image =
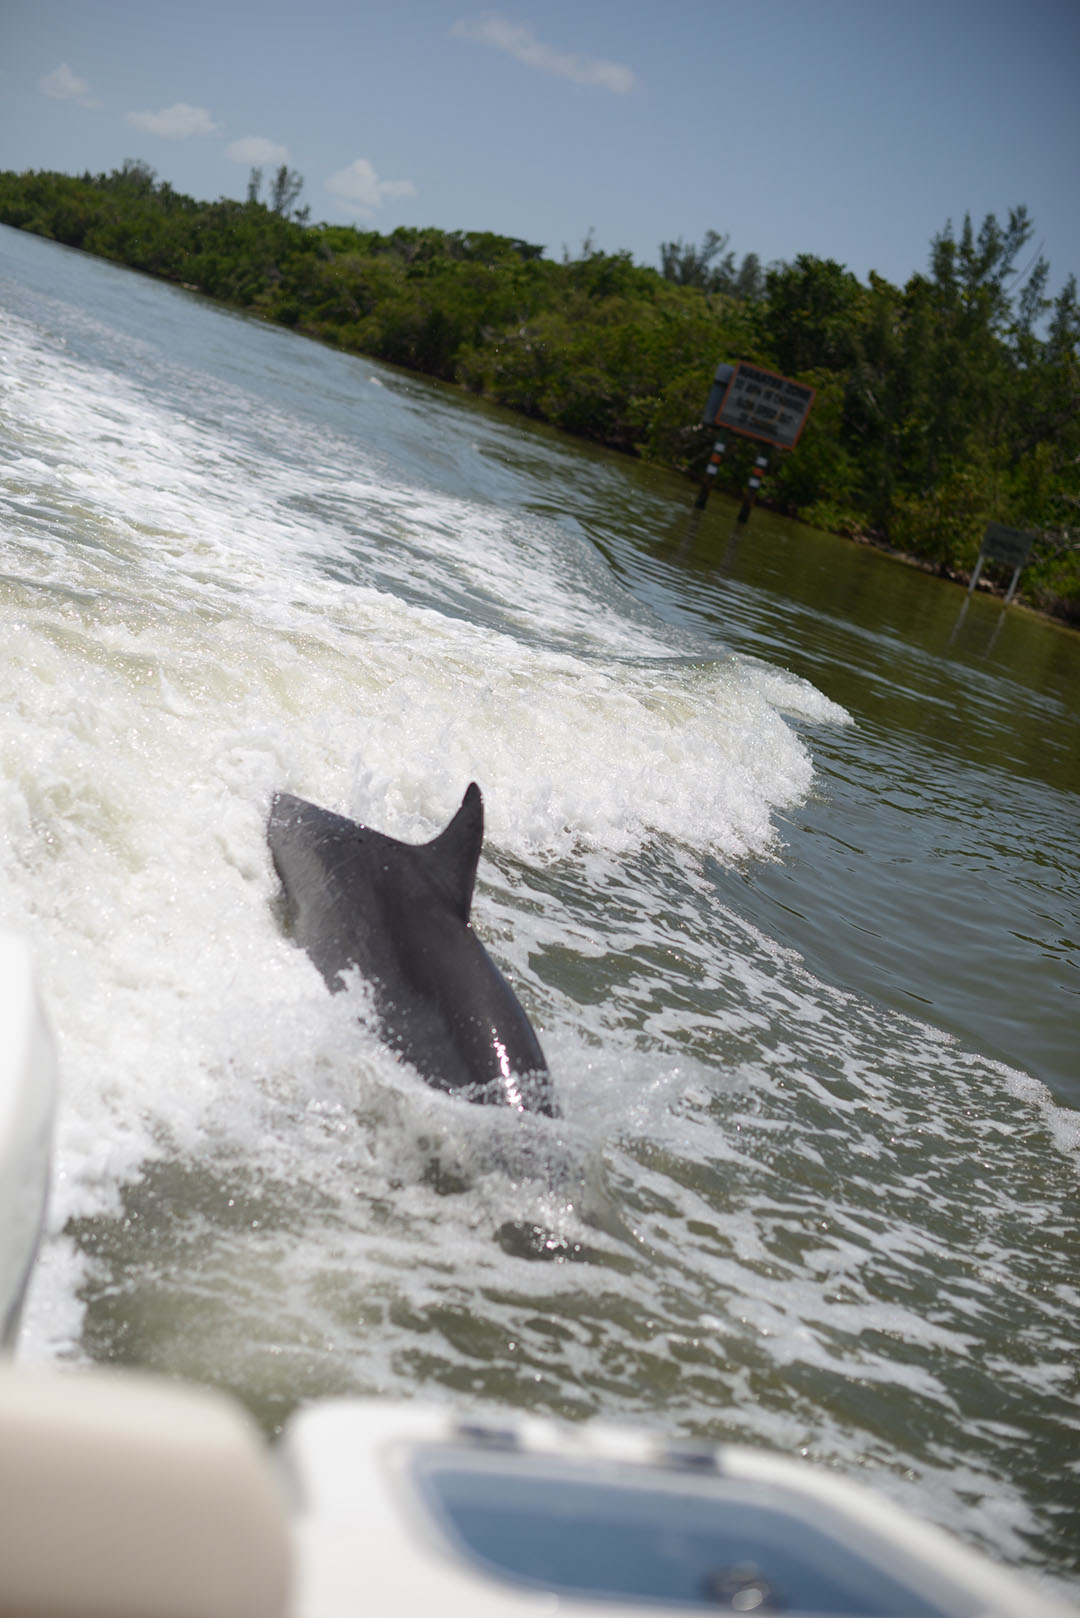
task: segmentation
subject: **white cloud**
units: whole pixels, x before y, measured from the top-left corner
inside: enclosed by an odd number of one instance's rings
[[[87,82],[74,74],[66,63],[61,63],[55,70],[38,81],[38,88],[41,93],[53,99],[62,100],[73,100],[85,108],[96,108],[101,106],[101,102],[90,95],[90,88]]]
[[[289,153],[285,146],[263,137],[255,136],[248,136],[229,144],[225,154],[228,159],[241,163],[258,165],[288,163]]]
[[[127,114],[127,121],[144,132],[170,139],[181,139],[196,135],[206,135],[218,133],[221,127],[212,120],[206,109],[179,102],[158,112],[131,112]]]
[[[366,158],[359,158],[347,167],[333,174],[326,182],[326,190],[339,199],[351,211],[362,217],[367,217],[380,207],[385,198],[393,196],[416,196],[416,188],[411,180],[380,181],[372,164]]]
[[[480,17],[458,19],[451,28],[451,36],[486,44],[503,51],[525,65],[590,87],[603,89],[619,94],[629,93],[636,88],[636,76],[630,68],[620,63],[562,52],[540,42],[527,25],[515,23],[497,14],[491,13]]]

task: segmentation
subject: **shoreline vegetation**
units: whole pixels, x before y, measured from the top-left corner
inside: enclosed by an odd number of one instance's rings
[[[400,227],[387,235],[350,226],[309,223],[309,209],[296,207],[303,180],[284,166],[268,179],[253,169],[246,201],[199,202],[174,190],[143,163],[130,160],[108,175],[0,171],[0,221],[170,281],[342,349],[430,375],[585,439],[701,479],[715,436],[700,420],[717,361],[742,359],[814,385],[817,400],[796,452],[774,455],[760,502],[810,525],[880,546],[946,578],[967,582],[988,521],[1031,531],[1037,538],[1017,599],[1057,619],[1080,626],[1080,301],[1074,275],[1052,299],[1046,260],[1028,251],[1034,228],[1023,206],[955,233],[949,224],[930,244],[927,270],[898,288],[872,272],[866,285],[837,262],[805,254],[764,268],[751,252],[738,264],[724,237],[710,231],[701,244],[661,243],[659,270],[584,243],[577,258],[548,259],[540,246],[490,233]],[[739,495],[759,444],[730,437],[718,488]],[[992,589],[1008,579],[990,563],[983,578]]]

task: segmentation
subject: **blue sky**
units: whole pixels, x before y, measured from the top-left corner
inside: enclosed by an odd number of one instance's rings
[[[481,0],[309,0],[303,5],[238,0],[0,0],[0,168],[99,172],[141,158],[178,189],[204,199],[245,196],[250,167],[286,164],[303,175],[312,220],[352,221],[385,231],[404,224],[491,230],[576,254],[590,230],[598,247],[656,264],[660,241],[726,231],[737,256],[754,250],[765,263],[805,252],[836,258],[864,278],[871,269],[901,283],[926,264],[930,239],[946,224],[1027,203],[1056,289],[1080,264],[1080,0],[758,0],[502,0],[490,11]]]

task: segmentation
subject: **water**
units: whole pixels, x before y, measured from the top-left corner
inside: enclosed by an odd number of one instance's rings
[[[959,591],[759,511],[741,543],[729,545],[733,508],[718,497],[694,528],[685,483],[538,430],[442,388],[316,346],[34,238],[0,232],[0,681],[0,919],[30,934],[59,1041],[64,1088],[50,1229],[20,1346],[23,1357],[137,1363],[233,1389],[272,1430],[301,1398],[352,1391],[641,1420],[675,1432],[773,1445],[866,1480],[1004,1561],[1080,1593],[1077,868],[1080,639]],[[283,787],[411,840],[440,830],[474,777],[485,791],[488,832],[473,916],[539,1029],[565,1115],[557,1122],[469,1107],[426,1089],[364,1026],[362,985],[336,998],[276,927],[264,827],[271,792]]]

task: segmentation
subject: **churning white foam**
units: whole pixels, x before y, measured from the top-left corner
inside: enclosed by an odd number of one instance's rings
[[[33,937],[60,1041],[66,1088],[52,1224],[116,1209],[118,1191],[164,1148],[193,1148],[219,1106],[223,1074],[244,1067],[254,1028],[282,1023],[291,996],[303,999],[298,1028],[326,998],[309,968],[277,935],[268,902],[274,888],[263,832],[270,793],[285,786],[412,840],[432,835],[449,818],[470,778],[484,788],[491,849],[541,863],[588,850],[617,859],[656,839],[734,858],[771,847],[774,811],[806,794],[813,772],[808,750],[779,709],[820,720],[844,717],[806,684],[734,658],[694,657],[611,588],[605,601],[590,569],[569,565],[558,525],[397,482],[350,443],[278,418],[236,388],[177,377],[170,401],[135,377],[88,365],[15,318],[6,332],[1,377],[13,403],[3,489],[2,690],[7,721],[0,746],[0,802],[5,920]],[[462,592],[477,609],[472,619],[453,606]]]
[[[961,1499],[1020,1561],[1033,1518],[1001,1457],[1026,1395],[1060,1399],[1073,1292],[1046,1287],[1016,1235],[1059,1223],[1075,1178],[1064,1123],[1057,1161],[1043,1149],[1055,1109],[1024,1080],[908,1020],[813,981],[799,960],[719,906],[707,859],[769,854],[779,813],[810,790],[813,761],[797,729],[845,719],[815,688],[761,662],[726,656],[651,619],[555,522],[410,478],[349,433],[291,416],[235,384],[173,368],[168,382],[87,361],[16,317],[0,337],[0,380],[9,392],[0,480],[0,703],[0,883],[4,919],[32,937],[60,1045],[64,1090],[50,1245],[35,1284],[24,1353],[79,1352],[88,1269],[100,1266],[153,1364],[231,1382],[248,1393],[439,1388],[584,1414],[616,1408],[801,1449],[933,1492],[935,1514],[960,1526]],[[420,1085],[370,1033],[360,988],[335,999],[275,926],[264,824],[270,793],[286,786],[407,839],[437,832],[473,777],[485,791],[489,838],[476,919],[537,1021],[567,1115],[557,1125],[460,1107]],[[1014,1412],[998,1434],[967,1419],[968,1377],[982,1374]],[[91,1222],[113,1260],[60,1233],[68,1220]],[[924,1445],[888,1414],[891,1401],[933,1434]]]

